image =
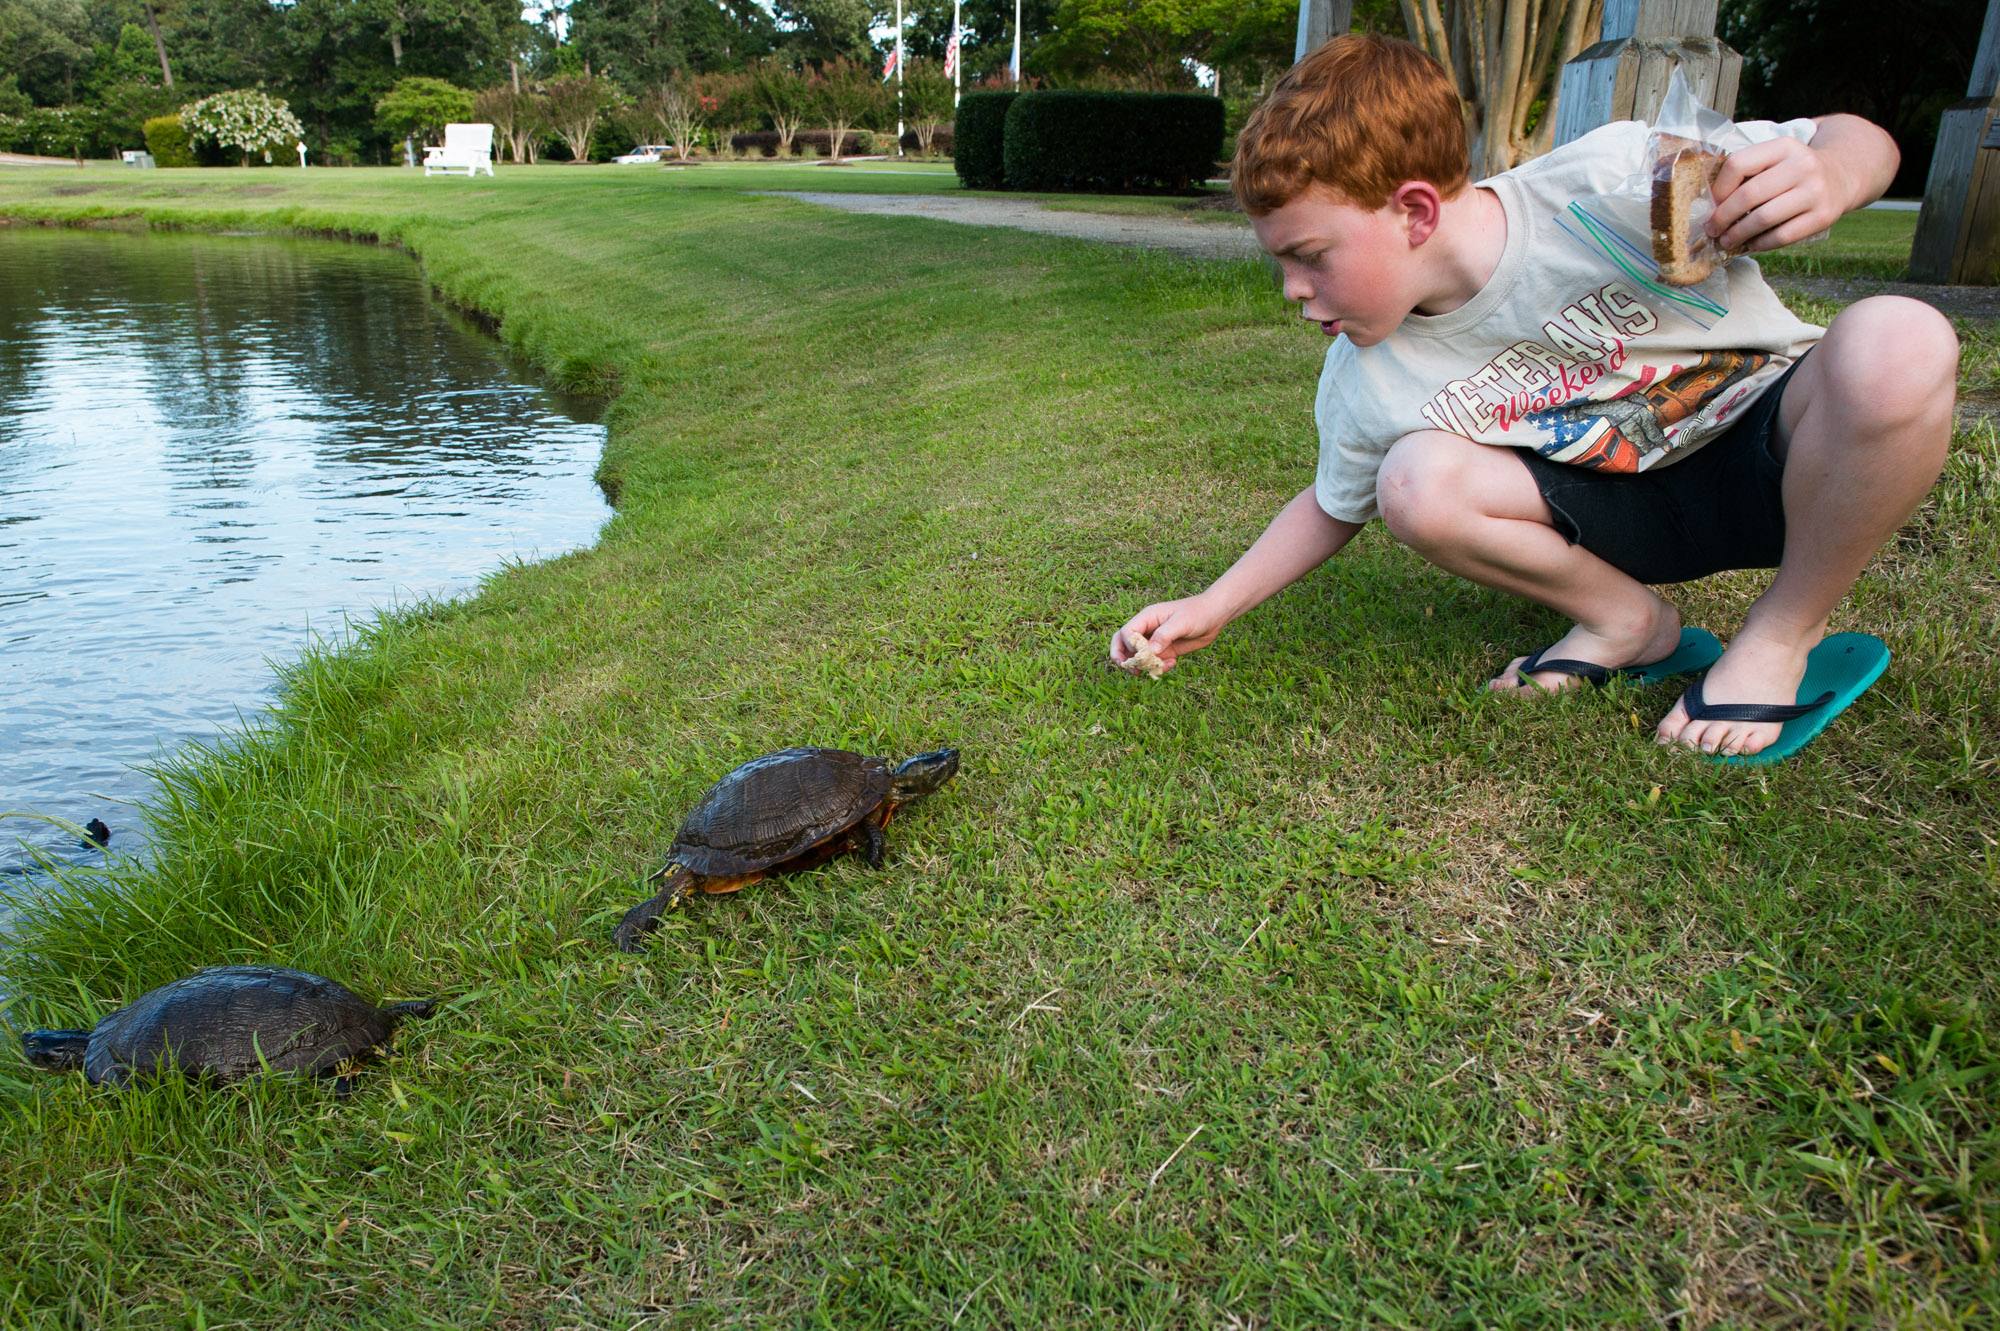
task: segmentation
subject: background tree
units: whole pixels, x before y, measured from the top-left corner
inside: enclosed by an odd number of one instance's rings
[[[762,114],[762,104],[759,99],[756,75],[749,70],[724,73],[701,73],[692,78],[692,83],[706,117],[711,124],[743,125],[760,121]]]
[[[778,150],[780,156],[789,153],[793,138],[809,113],[810,101],[806,78],[797,70],[774,57],[760,61],[752,73],[757,102],[779,137]]]
[[[688,9],[703,0],[575,0],[570,7],[570,42],[591,68],[615,80],[628,96],[637,96],[670,80],[687,67],[687,55],[682,36]]]
[[[0,0],[0,66],[16,77],[20,89],[39,105],[59,105],[75,101],[78,75],[93,56],[89,40],[90,21],[81,0]]]
[[[666,142],[672,145],[677,159],[682,160],[689,158],[697,144],[706,113],[699,92],[686,80],[676,80],[653,89],[647,96],[645,106],[652,120],[664,133]]]
[[[431,143],[442,142],[445,124],[469,121],[473,109],[474,93],[443,80],[423,76],[400,79],[376,105],[377,123],[393,137],[417,137]]]
[[[472,113],[473,122],[493,123],[496,136],[506,148],[509,160],[518,163],[533,164],[536,160],[539,138],[548,132],[539,97],[530,89],[517,89],[508,82],[480,92],[475,98]]]
[[[962,47],[966,87],[1004,73],[1011,57],[1014,16],[1014,0],[969,0],[960,7],[966,34]],[[949,0],[926,0],[909,9],[905,42],[908,55],[942,61],[954,10]],[[1029,73],[1047,73],[1047,61],[1037,54],[1040,43],[1053,32],[1059,0],[1022,0],[1022,20],[1024,65]]]
[[[952,121],[954,109],[952,84],[943,74],[942,61],[926,58],[909,59],[906,66],[903,93],[905,115],[917,139],[919,150],[925,156],[933,155],[936,132]]]
[[[1859,114],[1884,127],[1896,140],[1903,157],[1890,193],[1912,197],[1923,194],[1941,112],[1965,94],[1986,8],[1984,0],[1900,0],[1891,8],[1872,0],[1722,0],[1718,34],[1746,57],[1736,113],[1743,118],[1787,119],[1841,112]]]
[[[1228,17],[1228,6],[1213,0],[1063,0],[1054,17],[1054,31],[1036,47],[1037,64],[1078,83],[1106,73],[1140,88],[1159,90],[1193,87],[1196,76],[1186,63],[1190,59],[1205,63],[1218,33],[1217,23]]]
[[[855,127],[872,127],[878,124],[885,105],[886,86],[880,80],[872,61],[864,63],[842,58],[825,62],[809,86],[814,110],[830,131],[830,157],[840,161],[848,132]]]
[[[98,48],[79,89],[82,99],[97,111],[97,124],[107,152],[114,146],[142,148],[144,121],[178,109],[179,100],[174,91],[164,86],[152,38],[136,23],[123,24],[115,46]]]
[[[702,73],[741,71],[751,62],[768,56],[778,47],[780,35],[774,15],[753,0],[689,0],[679,35],[691,70]]]
[[[877,16],[868,0],[776,0],[773,6],[778,19],[781,47],[794,62],[807,61],[815,63],[842,58],[865,60],[874,52],[869,30]]]
[[[1474,179],[1497,173],[1549,149],[1553,141],[1559,66],[1598,38],[1604,0],[1401,0],[1409,37],[1444,65],[1458,89],[1463,106]]]
[[[551,130],[569,147],[573,161],[581,163],[589,160],[591,138],[604,117],[620,102],[615,87],[603,78],[588,73],[548,80],[541,88],[543,113]]]

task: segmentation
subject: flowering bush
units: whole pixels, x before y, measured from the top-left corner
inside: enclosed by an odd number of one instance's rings
[[[100,150],[104,119],[96,109],[84,106],[33,107],[20,116],[0,117],[0,150],[81,159]]]
[[[241,150],[246,167],[252,150],[261,150],[267,162],[274,147],[290,152],[293,144],[303,138],[303,127],[283,101],[254,90],[235,90],[209,96],[182,109],[181,119],[191,138]]]

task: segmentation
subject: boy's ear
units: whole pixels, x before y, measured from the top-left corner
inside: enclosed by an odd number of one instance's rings
[[[1428,181],[1414,180],[1403,183],[1391,196],[1390,205],[1400,213],[1410,246],[1414,249],[1427,242],[1437,229],[1442,213],[1442,199],[1436,187]]]

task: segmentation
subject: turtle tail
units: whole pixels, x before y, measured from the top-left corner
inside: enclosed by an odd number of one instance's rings
[[[613,931],[613,941],[620,951],[631,953],[640,951],[643,938],[655,929],[661,916],[667,911],[676,908],[695,892],[695,874],[678,863],[667,866],[659,893],[630,909]]]

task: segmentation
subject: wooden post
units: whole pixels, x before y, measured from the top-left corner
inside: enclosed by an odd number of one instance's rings
[[[1714,37],[1717,0],[1605,0],[1600,41],[1564,64],[1557,101],[1555,143],[1559,146],[1603,125],[1627,119],[1652,120],[1658,113],[1674,68],[1683,69],[1698,100],[1729,117],[1734,114],[1743,57]]]
[[[1295,63],[1312,50],[1350,29],[1353,0],[1300,0],[1295,52]]]
[[[1946,110],[1942,116],[1912,250],[1909,273],[1912,281],[1985,285],[2000,283],[2000,159],[1983,146],[2000,108],[2000,0],[1989,1],[1966,98]]]

